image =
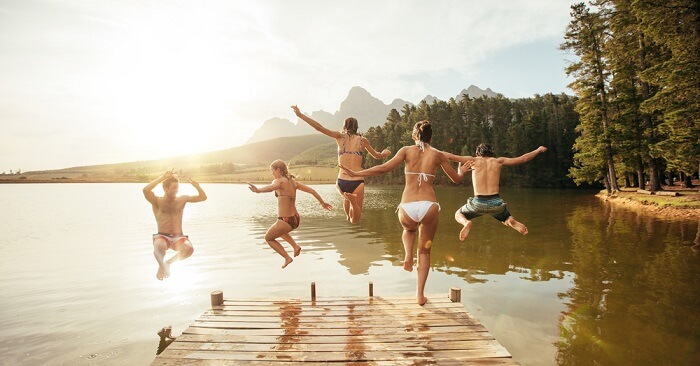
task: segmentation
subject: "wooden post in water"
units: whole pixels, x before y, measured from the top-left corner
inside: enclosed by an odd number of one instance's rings
[[[316,287],[315,282],[312,282],[311,285],[311,301],[316,301]]]
[[[370,281],[369,284],[369,297],[373,297],[373,282]]]
[[[220,306],[223,305],[224,300],[223,299],[223,292],[221,291],[213,291],[211,294],[211,304],[212,308],[216,306]]]
[[[450,289],[450,300],[453,302],[461,302],[461,289],[457,287],[453,287],[451,288]]]

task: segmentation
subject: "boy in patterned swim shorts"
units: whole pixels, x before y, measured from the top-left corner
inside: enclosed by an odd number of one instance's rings
[[[525,236],[528,232],[527,227],[515,219],[506,208],[506,204],[499,195],[500,181],[500,174],[503,167],[523,164],[532,160],[540,153],[547,151],[547,147],[541,146],[530,152],[515,158],[500,157],[496,158],[490,145],[483,143],[477,147],[475,157],[467,156],[460,156],[445,152],[449,160],[465,163],[460,168],[460,175],[471,168],[472,172],[472,181],[474,189],[474,197],[469,198],[466,204],[455,212],[455,220],[463,226],[459,235],[461,242],[466,239],[473,224],[472,219],[487,214],[492,216],[500,221],[505,225],[511,227]]]

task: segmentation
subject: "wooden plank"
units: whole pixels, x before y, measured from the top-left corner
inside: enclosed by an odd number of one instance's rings
[[[291,319],[274,322],[259,322],[243,321],[239,322],[225,321],[202,321],[198,320],[192,325],[202,328],[243,329],[294,329],[301,330],[324,329],[344,329],[353,328],[357,329],[378,328],[392,328],[390,329],[405,328],[440,327],[447,326],[469,326],[474,325],[471,320],[467,320],[443,318],[423,321],[419,320],[387,319],[383,322],[371,322],[373,323],[358,321],[340,321],[306,322],[300,322],[297,320]]]
[[[467,360],[476,358],[499,357],[511,357],[508,352],[496,342],[491,346],[479,349],[440,351],[406,351],[398,353],[379,351],[365,351],[361,346],[354,349],[352,344],[346,352],[300,352],[296,351],[278,352],[236,352],[214,351],[201,351],[178,350],[168,348],[158,356],[161,358],[194,359],[253,361],[279,361],[292,362],[296,361],[313,362],[334,362],[369,361],[390,361],[399,359],[426,358],[447,358],[457,360]]]
[[[405,366],[428,365],[459,366],[516,366],[521,365],[511,358],[477,358],[465,360],[456,360],[449,358],[437,358],[415,357],[408,360],[374,361],[356,361],[344,363],[342,362],[334,363],[334,365],[363,366]],[[180,359],[162,358],[158,358],[150,365],[155,366],[252,366],[271,365],[272,363],[268,361],[215,360]],[[313,362],[305,362],[283,363],[292,366],[317,366],[322,365],[325,363]],[[276,364],[284,364],[280,362]]]
[[[495,348],[501,345],[494,339],[480,339],[465,341],[447,341],[433,342],[429,340],[409,342],[376,342],[366,343],[351,338],[351,342],[343,343],[334,343],[314,344],[290,342],[256,343],[205,342],[175,342],[168,346],[168,349],[181,350],[202,351],[271,352],[344,352],[350,347],[361,348],[365,351],[403,352],[410,351],[414,352],[425,351],[464,350]]]
[[[302,312],[290,314],[269,312],[258,314],[254,316],[242,315],[237,315],[233,313],[214,314],[206,312],[200,316],[199,321],[248,322],[280,322],[280,320],[294,320],[301,323],[314,322],[361,321],[369,323],[378,322],[383,322],[389,319],[395,319],[403,321],[413,320],[414,321],[419,320],[424,321],[446,319],[457,319],[477,323],[476,319],[465,312],[421,312],[417,313],[411,312],[374,312],[370,311],[356,312],[352,312],[317,313],[306,314]]]
[[[359,316],[383,316],[396,314],[401,315],[439,314],[445,316],[451,316],[451,314],[460,313],[476,320],[472,315],[465,311],[463,307],[429,307],[425,308],[421,307],[411,308],[404,307],[388,308],[374,308],[370,307],[354,308],[345,308],[341,307],[327,308],[313,308],[289,309],[285,313],[293,314],[301,317],[306,316],[321,316],[325,317],[354,315]],[[280,308],[271,308],[251,310],[244,310],[233,308],[226,308],[224,309],[211,309],[204,312],[203,315],[222,315],[245,316],[251,317],[260,316],[279,316],[281,312]]]
[[[258,336],[262,335],[269,336],[287,336],[291,335],[298,336],[325,337],[323,336],[348,336],[348,329],[311,329],[297,332],[281,329],[233,329],[205,328],[189,326],[182,334],[199,334],[232,335]],[[361,331],[355,331],[356,335],[381,335],[403,333],[416,333],[428,335],[433,334],[452,334],[460,332],[488,331],[481,325],[475,325],[473,326],[461,326],[427,327],[410,329],[410,328],[401,330],[389,328],[368,328]]]
[[[250,335],[228,334],[183,334],[177,337],[177,343],[182,342],[205,342],[228,343],[257,343],[274,344],[291,340],[303,344],[341,344],[353,341],[368,343],[386,343],[428,341],[436,342],[463,341],[494,339],[492,335],[482,327],[472,331],[424,334],[408,333],[379,334],[371,335],[364,334],[354,335],[347,334],[343,335],[331,336],[296,335]]]

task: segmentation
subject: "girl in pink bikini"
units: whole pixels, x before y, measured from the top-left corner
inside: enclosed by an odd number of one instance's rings
[[[405,251],[404,269],[410,273],[413,269],[413,251],[415,240],[418,235],[417,298],[417,303],[422,306],[428,299],[423,295],[430,267],[430,251],[435,233],[437,229],[440,206],[433,188],[433,182],[438,169],[441,168],[455,184],[462,181],[463,172],[456,172],[443,152],[430,146],[432,131],[430,124],[426,119],[415,124],[412,136],[416,145],[402,147],[393,158],[383,164],[365,170],[355,171],[341,165],[348,175],[360,177],[379,175],[387,173],[395,168],[401,163],[405,163],[405,186],[402,196],[401,202],[397,208],[399,220],[403,228],[402,240],[404,245]]]
[[[331,210],[332,206],[324,201],[314,189],[306,185],[295,180],[293,175],[289,173],[287,166],[282,160],[276,160],[269,166],[274,179],[270,185],[259,188],[252,184],[248,183],[250,190],[255,193],[275,192],[278,202],[278,217],[274,224],[268,229],[265,235],[265,239],[269,246],[284,258],[285,262],[281,268],[284,268],[293,261],[293,260],[278,241],[278,237],[289,243],[293,248],[294,258],[300,254],[301,248],[291,237],[290,232],[298,227],[300,222],[300,217],[295,206],[296,191],[299,190],[312,194],[319,202],[324,209]]]

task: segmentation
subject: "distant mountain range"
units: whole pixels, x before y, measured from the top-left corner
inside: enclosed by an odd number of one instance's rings
[[[174,166],[182,168],[191,168],[209,164],[217,164],[228,163],[248,165],[267,164],[276,159],[291,161],[296,164],[331,165],[336,161],[335,143],[326,136],[317,132],[302,121],[295,123],[283,118],[273,118],[266,121],[244,145],[227,149],[197,154],[153,160],[66,168],[56,170],[32,172],[27,173],[58,173],[91,174],[108,171],[114,174],[159,172]],[[360,126],[360,131],[364,132],[370,127],[383,125],[390,111],[394,109],[401,111],[406,104],[413,105],[412,103],[396,98],[391,104],[385,104],[364,89],[356,86],[350,89],[347,97],[340,105],[340,109],[333,114],[321,110],[312,113],[310,116],[331,130],[341,130],[345,117],[352,116],[358,119]],[[466,94],[473,97],[489,96],[494,98],[497,94],[490,89],[483,90],[473,85],[457,94],[455,100]],[[429,104],[439,99],[429,95],[421,100]]]
[[[322,110],[312,112],[309,116],[331,130],[342,130],[344,119],[351,116],[357,118],[361,133],[369,128],[383,125],[392,108],[401,111],[405,105],[413,105],[413,103],[400,99],[395,99],[389,105],[374,97],[366,90],[358,86],[351,88],[346,98],[340,105],[340,109],[332,114]],[[256,131],[246,144],[282,137],[306,135],[316,133],[308,124],[299,120],[295,123],[287,119],[274,117],[268,120]],[[473,98],[477,98],[482,96],[493,97],[498,95],[489,88],[484,90],[472,85],[455,95],[455,99],[459,99],[466,94]],[[430,104],[439,99],[428,95],[420,101]]]

